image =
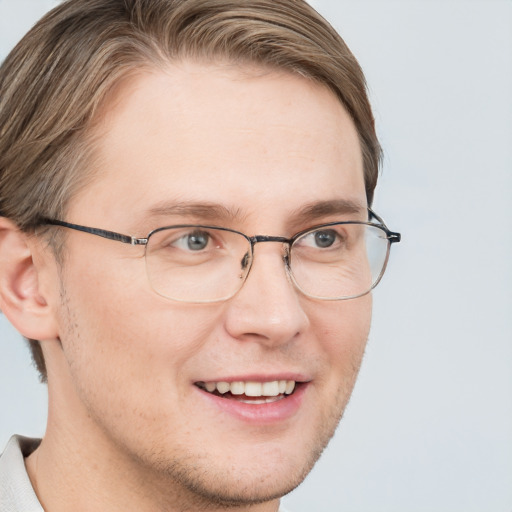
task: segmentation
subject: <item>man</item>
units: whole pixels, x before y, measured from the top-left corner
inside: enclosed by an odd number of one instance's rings
[[[48,427],[42,442],[14,436],[0,459],[0,510],[60,510],[278,511],[280,498],[298,485],[308,473],[333,434],[349,398],[361,361],[370,325],[372,289],[383,275],[391,243],[400,240],[370,208],[376,182],[380,152],[361,70],[341,38],[303,1],[139,0],[70,0],[60,5],[31,30],[3,64],[0,75],[0,309],[30,342],[33,356],[49,392]]]

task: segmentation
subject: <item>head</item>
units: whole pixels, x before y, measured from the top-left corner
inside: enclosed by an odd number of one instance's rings
[[[339,35],[307,3],[295,0],[266,1],[70,0],[60,5],[39,22],[10,54],[0,71],[0,212],[26,241],[38,277],[26,289],[38,288],[36,302],[46,305],[45,329],[17,327],[28,338],[41,377],[56,389],[72,383],[72,396],[66,398],[89,423],[124,454],[154,474],[156,483],[166,474],[188,490],[225,503],[264,501],[288,492],[304,478],[332,434],[350,394],[368,335],[371,306],[370,295],[349,301],[318,301],[301,295],[285,277],[279,250],[271,243],[255,250],[255,264],[248,281],[236,296],[220,304],[185,304],[166,301],[145,287],[145,272],[140,273],[142,248],[120,246],[108,262],[109,241],[88,239],[86,235],[41,225],[41,218],[59,219],[140,236],[171,221],[165,202],[208,205],[207,212],[179,213],[178,222],[222,225],[248,233],[291,236],[315,223],[294,218],[298,210],[311,209],[325,200],[347,199],[364,207],[371,205],[377,178],[380,149],[360,67]],[[227,411],[227,420],[207,408],[197,416],[196,383],[238,378],[243,381],[282,378],[302,382],[288,417],[279,422],[255,422],[242,411]],[[333,211],[315,212],[317,222],[337,220]],[[229,473],[233,492],[227,492],[217,474]],[[291,476],[275,485],[276,470]],[[135,449],[141,431],[149,441]],[[226,449],[238,442],[245,447],[239,452]],[[268,271],[282,276],[272,286]],[[106,386],[115,391],[110,398],[101,395]],[[299,450],[294,448],[299,437],[305,441]],[[258,483],[243,484],[258,474]],[[122,429],[135,416],[132,429]]]
[[[66,2],[42,19],[12,52],[3,64],[0,76],[0,131],[0,213],[14,221],[22,231],[34,230],[42,217],[63,218],[70,200],[93,176],[88,163],[91,157],[93,125],[100,116],[101,108],[119,85],[131,75],[183,59],[222,60],[240,64],[255,64],[296,74],[323,85],[334,93],[352,118],[359,136],[363,160],[367,201],[371,205],[377,180],[380,152],[371,110],[366,94],[364,76],[355,58],[338,34],[306,2],[231,2],[113,1],[94,0],[87,2]],[[43,382],[47,379],[43,354],[38,340],[30,340],[33,358]]]

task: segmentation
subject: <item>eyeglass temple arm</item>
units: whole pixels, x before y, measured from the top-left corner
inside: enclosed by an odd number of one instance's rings
[[[372,209],[368,207],[368,208],[370,219],[374,218],[382,225],[386,232],[389,242],[390,243],[397,243],[401,241],[401,234],[397,232],[393,232],[389,230],[381,217],[375,213]]]
[[[88,233],[108,239],[134,245],[146,245],[148,240],[145,238],[138,238],[111,231],[79,225],[58,220],[48,219],[44,219],[40,224],[55,225],[60,226],[83,232]]]
[[[138,238],[107,230],[79,225],[58,220],[45,218],[41,220],[40,225],[56,225],[102,237],[108,239],[132,245],[147,245],[149,238]],[[385,224],[381,217],[376,214],[372,209],[368,208],[370,219],[373,217],[380,223],[385,230],[390,243],[398,243],[401,239],[400,233],[390,231]],[[290,240],[282,237],[260,236],[249,238],[252,244],[263,241],[290,242]]]

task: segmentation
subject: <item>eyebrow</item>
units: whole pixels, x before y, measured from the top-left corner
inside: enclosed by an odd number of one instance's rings
[[[347,199],[334,199],[307,204],[293,213],[293,223],[301,224],[313,221],[330,216],[341,216],[345,217],[349,215],[355,215],[367,217],[368,213],[368,209],[367,206],[355,201]]]
[[[197,221],[206,221],[213,224],[241,223],[247,217],[240,208],[235,208],[212,202],[174,202],[162,201],[149,209],[146,214],[149,219],[156,217],[170,217],[175,216],[188,217]],[[301,228],[305,224],[327,217],[345,217],[349,215],[367,216],[367,207],[359,202],[347,199],[333,199],[335,200],[318,201],[307,204],[290,213],[289,227]]]
[[[150,217],[182,216],[218,222],[232,222],[239,219],[243,216],[239,208],[231,208],[217,203],[209,202],[194,203],[194,202],[162,202],[157,204],[148,210],[147,216]]]

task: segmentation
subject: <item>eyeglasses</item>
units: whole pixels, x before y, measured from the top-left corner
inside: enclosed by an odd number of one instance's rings
[[[401,235],[388,229],[380,217],[369,209],[369,222],[354,221],[332,222],[316,226],[300,232],[289,238],[274,236],[248,236],[236,230],[216,226],[185,224],[162,227],[151,231],[146,238],[139,238],[101,229],[93,228],[51,219],[44,219],[41,224],[59,226],[88,233],[132,245],[144,245],[146,268],[151,287],[157,294],[174,301],[194,303],[208,303],[224,301],[234,296],[241,288],[249,275],[254,259],[254,248],[257,243],[272,242],[283,244],[283,259],[286,271],[296,288],[306,296],[322,300],[343,300],[357,298],[370,292],[381,280],[387,264],[391,244],[399,242]]]

